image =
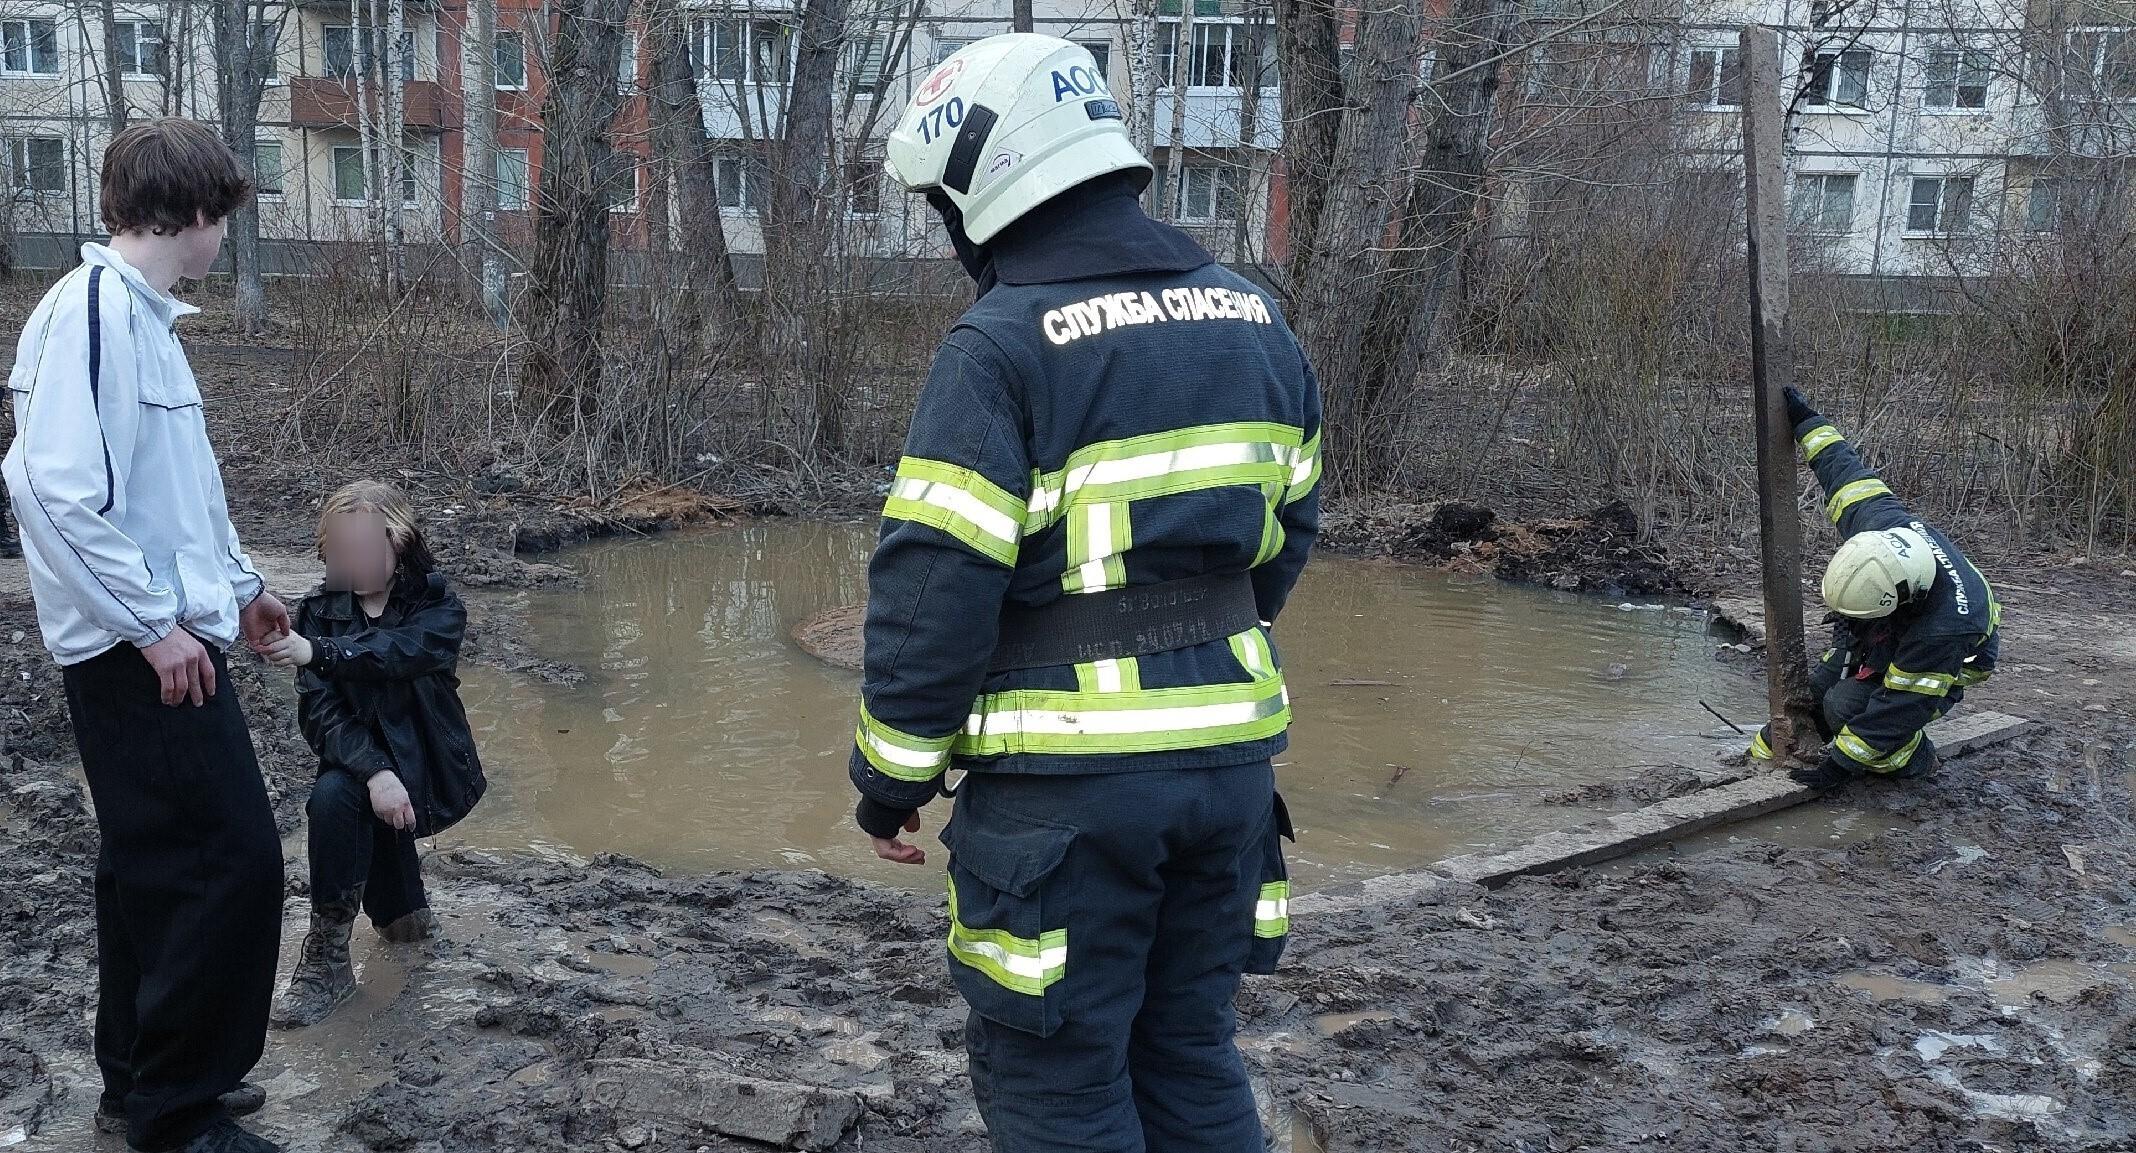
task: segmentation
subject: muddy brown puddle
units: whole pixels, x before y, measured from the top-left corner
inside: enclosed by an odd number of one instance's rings
[[[935,883],[932,874],[877,864],[851,821],[846,766],[859,677],[815,661],[788,639],[792,626],[819,611],[863,599],[873,526],[768,520],[732,528],[589,546],[563,558],[584,575],[582,588],[512,593],[527,645],[537,656],[584,669],[584,683],[569,686],[469,667],[464,692],[493,784],[489,799],[443,843],[588,856],[611,850],[669,868],[819,867],[912,885]],[[1293,866],[1308,885],[1415,867],[1454,853],[1505,842],[1594,815],[1540,800],[1553,791],[1662,764],[1711,765],[1717,745],[1700,699],[1740,719],[1762,713],[1762,690],[1745,672],[1716,660],[1703,613],[1676,606],[1629,605],[1326,555],[1315,560],[1276,630],[1298,718],[1278,778],[1301,832]],[[940,811],[931,811],[920,841],[935,852]]]

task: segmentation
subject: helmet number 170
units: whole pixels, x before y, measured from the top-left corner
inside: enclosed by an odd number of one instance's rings
[[[946,130],[955,130],[964,118],[965,106],[961,98],[952,97],[936,108],[920,117],[917,127],[923,143],[931,143]]]

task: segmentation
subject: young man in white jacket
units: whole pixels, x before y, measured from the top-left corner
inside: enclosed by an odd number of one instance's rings
[[[138,123],[115,138],[104,155],[100,209],[113,241],[83,246],[83,264],[53,287],[29,319],[9,381],[18,432],[4,464],[45,644],[62,668],[77,743],[102,837],[96,879],[99,987],[95,1050],[104,1079],[99,1126],[123,1115],[129,1144],[144,1152],[259,1153],[277,1148],[230,1120],[231,1108],[257,1107],[261,1094],[240,1082],[262,1054],[279,941],[282,871],[279,837],[223,651],[242,636],[256,644],[289,627],[288,616],[240,549],[202,416],[201,395],[172,325],[195,309],[168,295],[179,277],[202,278],[217,257],[228,217],[252,192],[234,156],[207,127],[187,120]]]

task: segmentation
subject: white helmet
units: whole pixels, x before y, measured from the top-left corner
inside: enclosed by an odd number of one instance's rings
[[[909,191],[944,193],[961,213],[965,234],[980,245],[1036,206],[1100,175],[1127,169],[1152,170],[1149,162],[1133,147],[1116,103],[1088,50],[1067,40],[1032,34],[1005,34],[979,41],[950,56],[925,78],[887,143],[885,170]]]
[[[1892,614],[1904,600],[1928,590],[1936,578],[1937,564],[1929,541],[1922,533],[1908,526],[1859,533],[1846,540],[1833,555],[1822,580],[1821,595],[1830,610],[1851,619],[1876,619]]]

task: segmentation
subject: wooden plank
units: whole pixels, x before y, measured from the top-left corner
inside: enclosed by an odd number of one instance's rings
[[[1773,772],[1671,799],[1576,828],[1543,834],[1521,846],[1505,852],[1456,856],[1433,864],[1430,871],[1453,880],[1494,887],[1518,876],[1538,874],[1605,861],[1713,828],[1799,805],[1820,796],[1817,791],[1797,785],[1784,774]],[[1938,725],[1933,733],[1939,752],[1946,757],[2008,740],[2033,723],[2008,714],[1986,711],[1962,714]]]

